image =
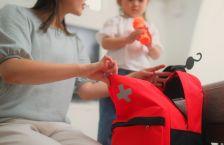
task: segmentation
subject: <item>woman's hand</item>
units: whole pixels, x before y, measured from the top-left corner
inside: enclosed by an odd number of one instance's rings
[[[168,79],[171,73],[169,72],[156,72],[159,70],[165,67],[165,65],[160,65],[153,67],[149,68],[136,72],[134,72],[128,75],[128,76],[144,80],[149,81],[158,87],[163,87],[166,82]]]
[[[109,82],[108,77],[107,79],[108,75],[113,74],[117,74],[118,70],[117,63],[113,60],[112,59],[112,58],[108,56],[104,56],[100,61],[93,64],[96,70],[96,71],[88,75],[87,78],[89,78],[95,80],[102,81],[108,84]]]

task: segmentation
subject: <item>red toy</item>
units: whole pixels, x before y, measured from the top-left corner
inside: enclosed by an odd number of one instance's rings
[[[134,17],[133,26],[135,30],[142,30],[143,32],[140,36],[139,40],[142,44],[146,45],[150,44],[148,45],[151,45],[151,40],[152,42],[151,35],[148,30],[148,28],[145,23],[145,20],[144,19],[140,17],[136,17],[135,19]]]

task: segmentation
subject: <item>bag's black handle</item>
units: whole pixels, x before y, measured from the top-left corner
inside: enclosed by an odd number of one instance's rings
[[[201,54],[200,52],[196,54],[199,55],[199,59],[194,59],[192,56],[188,57],[186,63],[185,68],[187,68],[189,70],[193,68],[194,64],[194,62],[199,62],[202,58],[202,53]]]
[[[202,58],[202,53],[201,54],[200,52],[196,54],[200,57],[197,59],[196,59],[191,56],[187,58],[186,63],[185,65],[172,65],[167,67],[162,71],[173,72],[178,71],[182,71],[186,72],[185,68],[186,69],[187,69],[189,70],[193,68],[194,64],[194,62],[199,62]]]

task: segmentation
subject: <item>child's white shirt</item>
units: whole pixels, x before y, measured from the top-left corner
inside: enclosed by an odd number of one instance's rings
[[[131,44],[127,44],[125,47],[114,50],[108,50],[107,55],[112,57],[117,63],[119,68],[121,68],[136,71],[141,70],[145,68],[151,67],[151,60],[148,54],[149,51],[147,47],[136,40],[132,43]],[[103,37],[107,36],[112,37],[124,37],[130,35],[130,33],[134,31],[134,29],[132,25],[133,21],[133,18],[128,18],[121,16],[116,16],[106,22],[101,30],[96,34],[96,38],[99,44],[102,46],[102,41]],[[148,25],[149,31],[152,37],[152,47],[154,47],[162,49],[162,46],[159,38],[159,34],[157,29],[153,24],[149,23],[146,25]]]

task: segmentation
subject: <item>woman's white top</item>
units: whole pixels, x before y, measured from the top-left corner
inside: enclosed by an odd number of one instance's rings
[[[138,41],[137,40],[130,44],[128,44],[122,48],[114,50],[108,50],[107,55],[112,57],[113,59],[117,61],[119,69],[120,68],[136,71],[141,70],[147,67],[151,67],[151,60],[148,54],[149,52],[148,48],[144,45],[143,45]],[[134,31],[134,29],[132,25],[133,21],[133,18],[128,18],[121,16],[116,16],[106,22],[103,27],[96,35],[97,40],[98,42],[101,46],[103,37],[107,36],[112,37],[124,37],[130,35],[130,33]],[[162,49],[162,46],[159,38],[159,34],[157,28],[151,23],[147,23],[150,34],[151,32],[152,40],[152,47],[154,47]]]

